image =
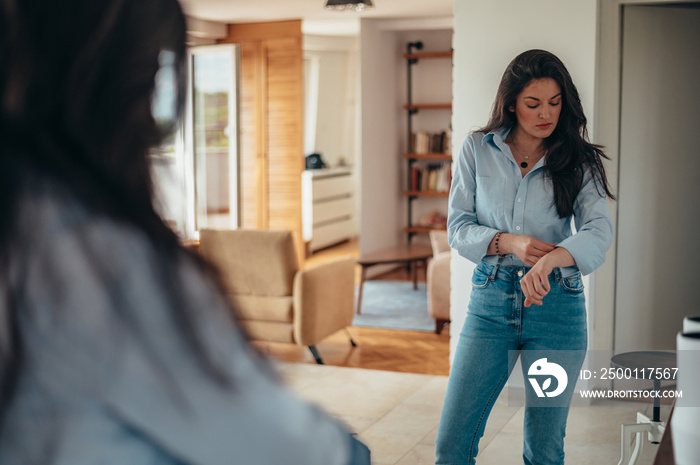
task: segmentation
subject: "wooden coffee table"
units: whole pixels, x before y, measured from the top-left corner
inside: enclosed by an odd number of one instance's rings
[[[431,246],[426,244],[421,244],[407,243],[379,250],[364,254],[357,259],[357,263],[361,265],[361,276],[359,288],[356,313],[360,314],[361,309],[363,285],[366,278],[366,271],[369,267],[382,264],[407,264],[411,269],[414,290],[417,289],[417,273],[416,266],[420,261],[425,269],[427,261],[433,255]]]

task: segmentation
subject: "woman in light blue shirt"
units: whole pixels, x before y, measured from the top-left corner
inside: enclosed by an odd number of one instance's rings
[[[369,451],[336,420],[293,394],[276,378],[270,362],[250,347],[214,270],[193,252],[184,249],[154,208],[148,153],[168,136],[178,121],[186,93],[186,21],[177,0],[0,0],[0,299],[0,464],[5,465],[370,465]],[[156,87],[156,75],[162,71],[170,86]]]
[[[541,50],[530,50],[519,55],[508,65],[499,86],[491,117],[487,126],[467,136],[460,151],[451,188],[447,225],[450,245],[464,257],[476,263],[468,312],[455,355],[436,442],[436,464],[474,464],[488,415],[520,355],[526,384],[523,461],[527,464],[564,464],[563,441],[571,396],[587,347],[586,312],[581,276],[592,272],[603,263],[613,233],[607,198],[613,199],[602,161],[606,157],[600,147],[588,142],[585,117],[576,87],[564,65],[554,54]]]

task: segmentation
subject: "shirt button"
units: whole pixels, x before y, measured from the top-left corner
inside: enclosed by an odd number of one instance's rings
[[[518,198],[517,201],[521,203],[523,200],[522,198]]]
[[[518,277],[522,277],[523,275],[523,271],[521,270],[520,269],[517,273]]]
[[[519,230],[522,228],[520,226],[516,226],[516,230],[520,231]]]

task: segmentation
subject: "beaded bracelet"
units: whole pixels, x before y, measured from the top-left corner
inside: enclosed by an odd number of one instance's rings
[[[495,239],[495,245],[496,255],[501,258],[505,256],[503,255],[501,255],[499,251],[499,242],[502,231],[500,231],[496,234]]]

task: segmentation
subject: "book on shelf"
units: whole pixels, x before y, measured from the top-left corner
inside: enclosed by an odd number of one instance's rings
[[[443,131],[436,133],[432,133],[425,131],[416,131],[411,134],[411,144],[410,151],[415,154],[438,153],[450,153],[451,145],[449,131]]]
[[[411,169],[411,183],[410,190],[415,191],[423,191],[448,192],[450,188],[452,172],[449,163],[441,163],[439,164],[431,164],[423,166],[413,166]]]
[[[446,215],[441,212],[437,211],[432,211],[426,215],[421,218],[419,222],[419,226],[424,227],[435,229],[442,229],[446,228],[447,220]]]

